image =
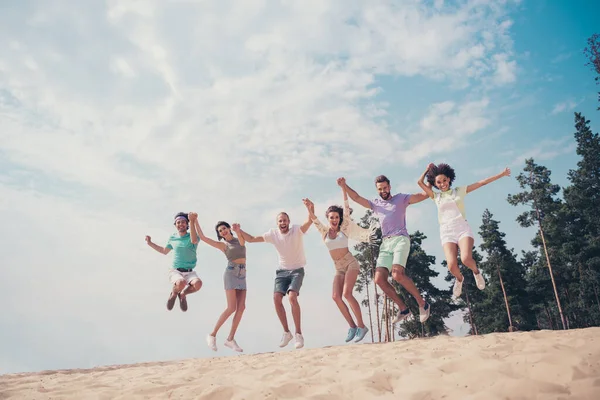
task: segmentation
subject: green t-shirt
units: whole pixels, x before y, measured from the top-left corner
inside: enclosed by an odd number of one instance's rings
[[[171,235],[166,246],[166,248],[172,249],[174,254],[173,263],[173,268],[176,269],[178,268],[191,269],[195,268],[197,260],[196,253],[198,244],[193,244],[191,241],[191,236],[189,232],[183,236],[179,236],[179,234],[175,234]]]

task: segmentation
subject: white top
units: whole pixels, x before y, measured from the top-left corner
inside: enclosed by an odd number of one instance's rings
[[[303,238],[304,234],[298,225],[291,225],[287,234],[282,234],[278,228],[274,228],[263,234],[265,242],[273,244],[278,252],[279,264],[279,269],[292,270],[298,269],[304,267],[306,264],[303,242]]]
[[[328,233],[325,237],[324,242],[328,249],[331,250],[343,248],[347,248],[348,246],[348,238],[343,232],[339,231],[335,239],[331,239]]]

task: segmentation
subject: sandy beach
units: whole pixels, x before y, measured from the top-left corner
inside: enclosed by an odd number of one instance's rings
[[[288,350],[272,353],[115,366],[76,370],[48,371],[0,376],[0,399],[191,399],[400,399],[600,399],[600,327],[579,330],[522,332],[463,337],[445,336],[383,344],[360,344],[316,349]]]

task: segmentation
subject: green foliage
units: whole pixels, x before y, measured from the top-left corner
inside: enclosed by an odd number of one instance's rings
[[[586,65],[590,66],[592,70],[596,72],[596,75],[594,79],[597,83],[600,83],[600,35],[596,33],[587,39],[588,45],[583,52],[586,57],[588,61]],[[597,96],[600,103],[600,91]],[[600,110],[600,106],[596,109]]]

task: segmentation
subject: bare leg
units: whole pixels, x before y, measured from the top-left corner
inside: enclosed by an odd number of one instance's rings
[[[459,240],[459,245],[460,250],[461,260],[463,264],[473,271],[474,274],[480,274],[478,269],[475,261],[472,256],[472,250],[474,242],[473,238],[469,237],[464,237]],[[455,257],[456,260],[456,254]]]
[[[443,244],[443,248],[449,270],[452,275],[460,282],[462,282],[464,278],[458,266],[457,257],[457,252],[458,248],[455,243],[448,242]]]
[[[186,282],[183,280],[178,280],[172,285],[172,290],[169,296],[167,303],[167,309],[171,311],[173,307],[177,298],[178,298],[180,292],[185,288]]]
[[[392,285],[388,282],[389,270],[385,267],[377,267],[376,269],[374,281],[384,292],[384,293],[396,303],[401,311],[407,309],[406,304],[402,300]]]
[[[182,291],[181,289],[180,295],[184,295],[186,296],[195,292],[199,291],[201,289],[203,282],[199,279],[193,279],[187,286],[186,285]]]
[[[233,340],[238,327],[245,309],[246,293],[248,292],[245,290],[235,290],[236,294],[237,304],[235,314],[232,323],[230,333],[227,340]]]
[[[343,300],[342,295],[344,288],[344,275],[338,274],[336,273],[334,277],[333,284],[332,298],[338,307],[343,316],[351,328],[355,328],[356,326],[351,315],[349,310],[347,306]]]
[[[405,268],[400,265],[394,264],[392,267],[392,275],[393,279],[405,288],[416,300],[419,306],[422,307],[424,306],[426,302],[422,297],[418,289],[412,280],[405,273]]]
[[[284,332],[289,332],[289,328],[285,309],[282,301],[284,296],[282,293],[278,293],[276,292],[273,297],[274,301],[275,308],[277,315],[284,330]]]
[[[173,283],[172,296],[173,297],[175,297],[185,288],[186,284],[185,280],[178,280],[174,285]]]
[[[216,337],[218,331],[225,322],[236,310],[237,306],[237,302],[235,290],[226,290],[227,307],[220,316],[210,336]]]
[[[360,305],[356,299],[353,295],[353,290],[358,276],[359,270],[354,269],[346,271],[343,287],[343,296],[346,300],[350,306],[357,320],[357,325],[361,328],[365,328],[362,316]]]
[[[288,293],[289,297],[289,301],[291,306],[292,314],[297,334],[301,334],[301,311],[300,306],[298,300],[298,294],[294,291],[290,290]]]

